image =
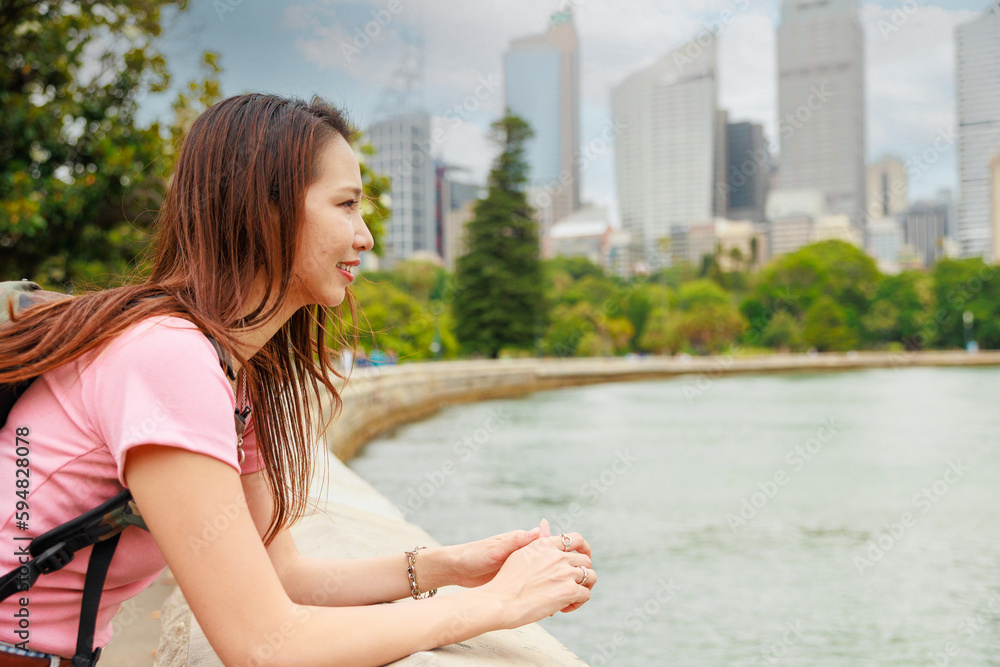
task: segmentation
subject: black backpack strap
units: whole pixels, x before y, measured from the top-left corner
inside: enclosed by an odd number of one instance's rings
[[[40,575],[59,570],[71,561],[77,551],[90,545],[110,541],[129,525],[135,525],[144,528],[141,517],[134,513],[134,505],[130,491],[126,490],[101,505],[33,539],[25,555],[30,557],[18,567],[0,578],[0,602],[18,591],[26,591],[32,587]]]
[[[97,543],[92,551],[85,579],[82,600],[76,652],[72,661],[72,667],[91,667],[96,664],[101,652],[101,648],[93,649],[97,616],[106,576],[121,536],[120,532],[109,539]]]

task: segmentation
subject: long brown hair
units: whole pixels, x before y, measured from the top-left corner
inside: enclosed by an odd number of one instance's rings
[[[0,339],[0,384],[33,378],[104,346],[129,327],[149,317],[164,315],[185,317],[214,338],[245,368],[258,446],[275,506],[264,540],[268,545],[279,531],[304,515],[319,423],[312,409],[324,391],[333,396],[332,420],[343,406],[333,378],[344,378],[333,366],[327,349],[328,323],[338,325],[338,343],[355,350],[358,342],[357,326],[342,331],[341,307],[304,306],[250,359],[243,357],[231,330],[257,326],[276,313],[288,292],[299,241],[306,187],[319,176],[317,154],[337,134],[351,142],[356,134],[341,112],[317,98],[309,103],[260,93],[231,97],[210,107],[194,122],[180,152],[171,185],[157,219],[152,272],[146,281],[32,307],[3,327]],[[345,300],[356,323],[356,302],[348,288]],[[263,296],[254,284],[263,275]]]

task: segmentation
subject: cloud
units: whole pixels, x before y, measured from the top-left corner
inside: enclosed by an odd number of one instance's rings
[[[478,183],[486,183],[492,162],[499,152],[499,147],[489,139],[483,129],[476,124],[454,117],[431,116],[431,129],[432,137],[442,137],[432,147],[433,155],[444,162],[457,168],[452,174],[453,179],[463,182]]]
[[[911,2],[887,7],[871,4],[862,7],[861,20],[865,31],[866,61],[866,105],[869,159],[877,159],[887,153],[905,161],[920,154],[943,132],[951,132],[955,126],[955,26],[976,16],[976,12],[921,5]],[[911,198],[932,196],[937,188],[956,186],[957,146],[943,155],[910,191]]]

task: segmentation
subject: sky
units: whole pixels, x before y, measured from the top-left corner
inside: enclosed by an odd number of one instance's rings
[[[400,99],[386,93],[399,83],[402,63],[423,61],[418,88],[405,102],[426,108],[445,136],[434,148],[435,156],[462,169],[459,179],[483,183],[498,148],[489,139],[489,125],[504,114],[503,55],[512,39],[546,31],[551,13],[571,4],[580,45],[581,95],[581,151],[591,147],[581,175],[583,202],[607,207],[617,221],[613,147],[592,142],[613,126],[610,89],[630,74],[711,29],[717,29],[719,44],[719,102],[732,121],[762,122],[767,139],[777,147],[776,27],[780,20],[780,0],[463,0],[321,0],[278,2],[246,0],[196,0],[187,12],[168,16],[161,44],[177,88],[198,77],[201,52],[218,52],[224,72],[219,79],[225,96],[253,91],[308,98],[316,94],[347,110],[354,123],[361,128],[399,108]],[[957,194],[957,142],[955,138],[955,26],[975,18],[991,5],[987,0],[860,0],[860,18],[865,33],[867,145],[869,163],[888,155],[917,166],[908,185],[910,200],[932,198],[944,187]],[[170,94],[148,96],[141,106],[142,116],[169,118]]]

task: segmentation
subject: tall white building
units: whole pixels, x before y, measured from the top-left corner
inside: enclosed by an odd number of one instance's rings
[[[956,28],[957,66],[957,102],[960,196],[958,215],[957,233],[963,257],[982,256],[989,258],[991,254],[990,187],[990,160],[1000,147],[1000,4],[974,20]]]
[[[505,55],[505,102],[510,111],[528,122],[535,135],[526,143],[526,156],[529,167],[529,202],[535,207],[543,237],[554,222],[580,208],[580,176],[577,156],[580,142],[579,115],[579,62],[577,37],[570,10],[553,13],[548,32],[515,40]]]
[[[724,158],[725,126],[717,106],[716,39],[707,34],[660,59],[654,64],[632,74],[612,90],[613,114],[621,128],[615,147],[616,172],[621,225],[641,250],[633,260],[645,262],[652,270],[670,263],[669,243],[672,228],[712,219],[718,214],[724,215],[725,198],[718,202],[717,192],[724,191],[726,162]]]
[[[865,148],[864,41],[855,0],[783,0],[781,23],[777,32],[780,155],[779,186],[784,189],[818,188],[824,192],[830,212],[849,215],[854,224],[861,226],[864,217],[866,181]]]
[[[380,266],[391,270],[397,261],[411,257],[416,253],[434,253],[440,257],[435,209],[435,165],[431,155],[430,132],[430,116],[424,112],[414,112],[377,122],[368,129],[367,137],[376,151],[369,161],[374,172],[388,175],[391,180],[392,215],[386,226],[386,236]]]

